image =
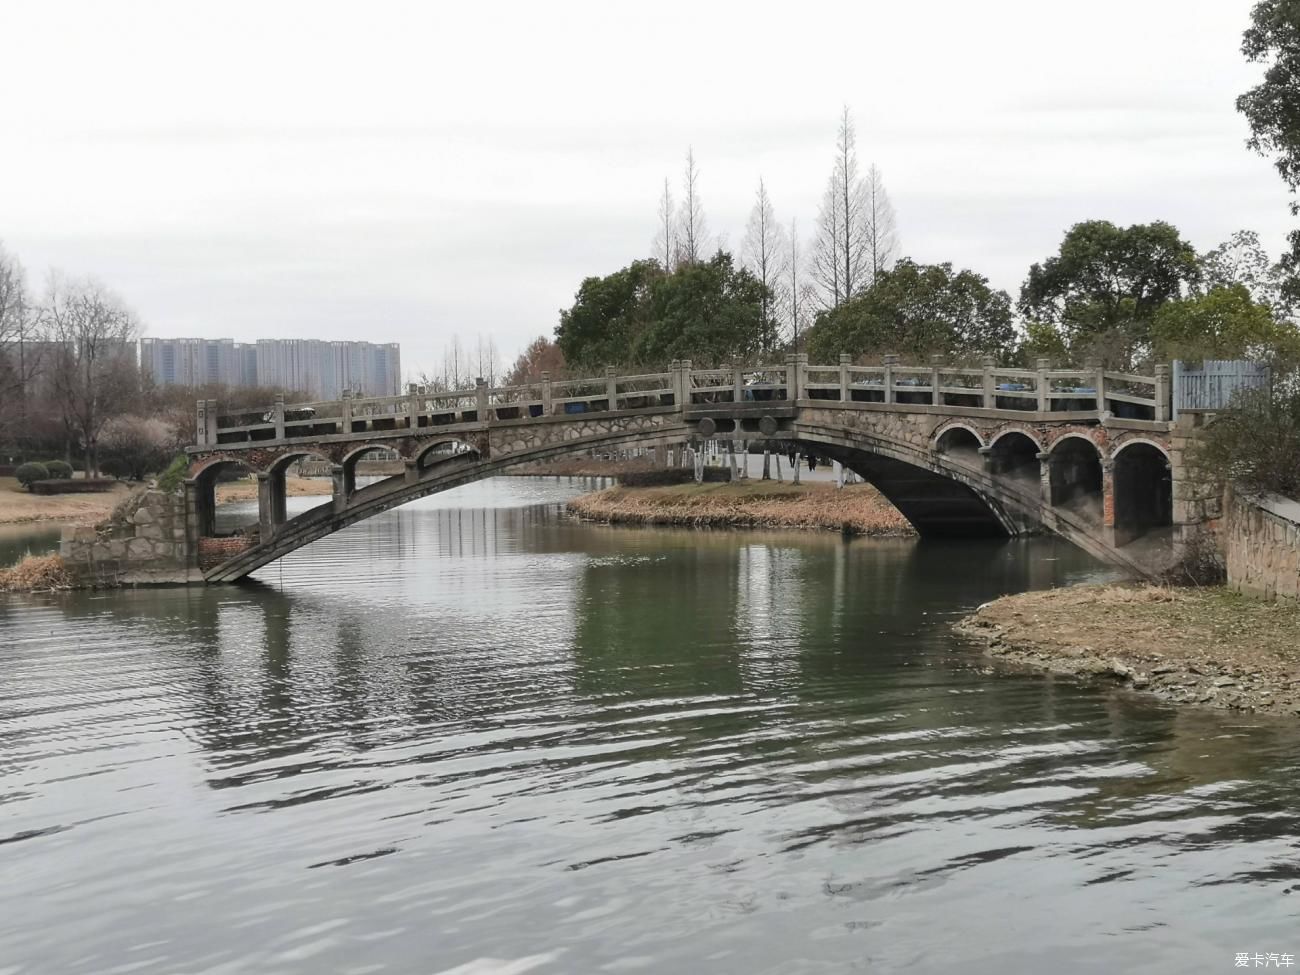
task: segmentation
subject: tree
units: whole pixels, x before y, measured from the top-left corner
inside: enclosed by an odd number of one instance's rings
[[[696,362],[711,364],[748,359],[760,352],[760,320],[765,302],[770,302],[770,293],[750,271],[736,267],[730,254],[719,250],[710,261],[684,265],[672,274],[659,276],[651,283],[647,312],[648,325],[632,346],[636,361],[663,363],[675,358],[689,358]]]
[[[1253,133],[1246,145],[1263,156],[1272,155],[1275,167],[1290,191],[1295,194],[1300,185],[1300,5],[1294,0],[1260,0],[1252,9],[1252,24],[1243,34],[1242,52],[1249,62],[1266,64],[1263,81],[1237,98],[1236,109],[1245,116]],[[1279,268],[1283,275],[1282,292],[1288,302],[1300,302],[1300,233],[1299,229],[1288,234],[1289,252],[1283,255]],[[1291,214],[1300,213],[1300,202],[1292,200]]]
[[[991,289],[985,277],[968,270],[954,272],[951,264],[922,265],[905,258],[880,274],[870,289],[833,310],[821,313],[809,337],[809,351],[816,361],[833,362],[842,352],[852,355],[898,353],[918,361],[931,354],[965,355],[976,354],[1005,354],[1011,345],[1014,334],[1010,297],[1003,291]]]
[[[99,444],[104,472],[116,477],[142,481],[148,474],[161,472],[184,445],[184,441],[175,428],[164,420],[134,415],[125,415],[106,420],[99,437]]]
[[[788,260],[787,265],[788,283],[784,290],[784,301],[792,348],[795,353],[799,353],[801,337],[807,328],[808,311],[815,303],[815,294],[804,273],[802,249],[800,242],[797,219],[792,217],[788,239]]]
[[[676,226],[676,210],[668,179],[665,178],[658,211],[658,227],[653,243],[653,256],[665,270],[670,270],[676,266],[679,243]]]
[[[866,186],[858,171],[855,129],[849,109],[846,105],[842,112],[836,143],[835,161],[820,213],[817,243],[816,270],[825,307],[833,307],[859,293],[870,283],[871,269],[867,230],[868,203]]]
[[[7,439],[11,430],[22,428],[25,417],[26,391],[38,364],[37,347],[32,345],[34,323],[32,310],[27,300],[25,274],[20,263],[0,246],[0,441]]]
[[[1200,278],[1198,255],[1171,224],[1163,222],[1120,228],[1106,220],[1077,223],[1066,233],[1058,254],[1032,266],[1021,290],[1019,308],[1026,318],[1058,327],[1073,356],[1103,353],[1103,357],[1126,369],[1150,351],[1150,323],[1157,310],[1168,301],[1177,299]]]
[[[679,252],[674,255],[674,264],[681,262],[693,263],[700,261],[708,248],[708,231],[699,190],[699,171],[693,158],[693,148],[688,148],[683,176],[683,198],[677,229]],[[667,271],[673,269],[668,265],[663,265]]]
[[[555,331],[556,343],[567,362],[578,368],[598,368],[607,364],[633,361],[633,348],[646,326],[647,301],[651,283],[665,274],[656,260],[642,260],[604,277],[589,277],[582,282],[571,308],[560,311],[560,321]]]
[[[1273,263],[1261,243],[1258,234],[1252,231],[1242,230],[1233,234],[1231,238],[1201,256],[1201,292],[1205,293],[1218,287],[1241,285],[1247,289],[1252,301],[1266,305],[1278,316],[1290,316],[1294,304],[1284,293],[1285,277],[1279,266]]]
[[[873,163],[869,168],[866,180],[865,199],[865,216],[866,238],[871,280],[875,279],[876,275],[892,266],[897,248],[897,236],[896,219],[893,207],[883,183],[883,177],[878,167]]]
[[[69,429],[81,442],[87,476],[97,473],[97,448],[100,432],[108,420],[126,411],[139,389],[134,343],[138,333],[137,322],[118,297],[93,280],[69,281],[56,273],[51,275],[40,316],[49,344],[48,380]]]
[[[516,359],[505,380],[506,386],[517,386],[539,381],[543,372],[557,377],[564,369],[565,365],[564,356],[557,344],[546,336],[539,336],[530,343]]]
[[[777,309],[789,260],[787,243],[782,229],[777,222],[764,182],[760,179],[754,206],[749,219],[742,255],[745,267],[763,287],[759,320],[758,349],[769,356],[776,351],[780,341],[780,323]]]
[[[1267,359],[1277,362],[1294,362],[1300,359],[1300,332],[1293,324],[1277,320],[1268,305],[1256,302],[1244,284],[1217,285],[1208,292],[1179,301],[1167,303],[1156,312],[1151,329],[1152,341],[1160,358],[1205,359]]]

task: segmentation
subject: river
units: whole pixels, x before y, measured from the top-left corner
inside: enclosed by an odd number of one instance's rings
[[[407,506],[335,535],[260,571],[256,585],[0,598],[0,966],[5,975],[127,972],[698,973],[1229,971],[1238,952],[1300,954],[1300,722],[1175,708],[1100,686],[997,670],[948,631],[955,617],[998,594],[1104,576],[1090,559],[1051,538],[982,543],[845,540],[836,535],[645,530],[576,524],[560,512],[578,480],[496,479]]]

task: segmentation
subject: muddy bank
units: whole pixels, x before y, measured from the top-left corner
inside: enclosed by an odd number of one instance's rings
[[[1059,673],[1109,680],[1175,703],[1300,716],[1300,607],[1261,602],[1220,588],[1185,589],[1112,585],[1084,586],[1007,596],[985,605],[957,625],[958,632],[978,642],[996,659]]]
[[[567,507],[570,512],[584,519],[614,523],[700,527],[829,529],[854,534],[889,536],[909,535],[915,532],[901,514],[870,485],[856,485],[837,490],[832,484],[817,483],[798,485],[769,481],[746,480],[733,483],[711,483],[639,488],[616,487],[570,500]]]

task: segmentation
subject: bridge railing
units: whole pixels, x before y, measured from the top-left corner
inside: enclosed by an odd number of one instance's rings
[[[553,380],[544,372],[536,382],[491,388],[480,379],[473,388],[435,391],[412,385],[405,396],[354,397],[346,392],[340,400],[297,404],[277,403],[220,415],[214,400],[199,401],[198,446],[445,426],[613,411],[673,408],[706,408],[712,405],[835,401],[845,403],[953,410],[982,410],[1008,415],[1112,415],[1126,419],[1168,421],[1171,397],[1169,367],[1157,365],[1155,377],[1105,371],[1097,362],[1071,369],[1051,369],[1049,360],[1038,359],[1035,369],[1003,368],[988,358],[978,367],[948,364],[936,356],[925,366],[900,364],[897,356],[885,356],[880,365],[855,366],[843,355],[837,365],[811,365],[803,355],[789,356],[783,365],[694,369],[689,360],[674,361],[667,372],[619,376],[611,366],[601,377]]]

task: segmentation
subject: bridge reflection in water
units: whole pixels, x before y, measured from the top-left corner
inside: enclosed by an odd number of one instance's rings
[[[498,474],[511,467],[587,450],[654,446],[665,461],[686,442],[717,438],[791,446],[839,461],[876,486],[923,535],[1015,535],[1042,529],[1054,531],[1092,554],[1144,575],[1163,567],[1205,514],[1205,507],[1192,502],[1181,439],[1170,421],[1168,369],[1162,365],[1151,378],[1090,368],[1053,371],[1043,359],[1035,370],[948,367],[937,360],[926,367],[902,366],[890,355],[881,367],[813,366],[793,355],[780,367],[695,370],[689,362],[674,362],[667,373],[561,381],[436,393],[414,387],[403,397],[286,405],[282,402],[251,413],[221,415],[215,403],[203,402],[188,483],[200,567],[208,581],[234,581],[304,545],[408,501]],[[256,473],[259,483],[259,525],[238,544],[204,544],[217,535],[213,485],[233,465]],[[329,502],[290,518],[286,506],[285,472],[306,457],[327,461],[334,475]],[[404,473],[361,486],[356,475],[359,460],[382,449],[402,457]]]

